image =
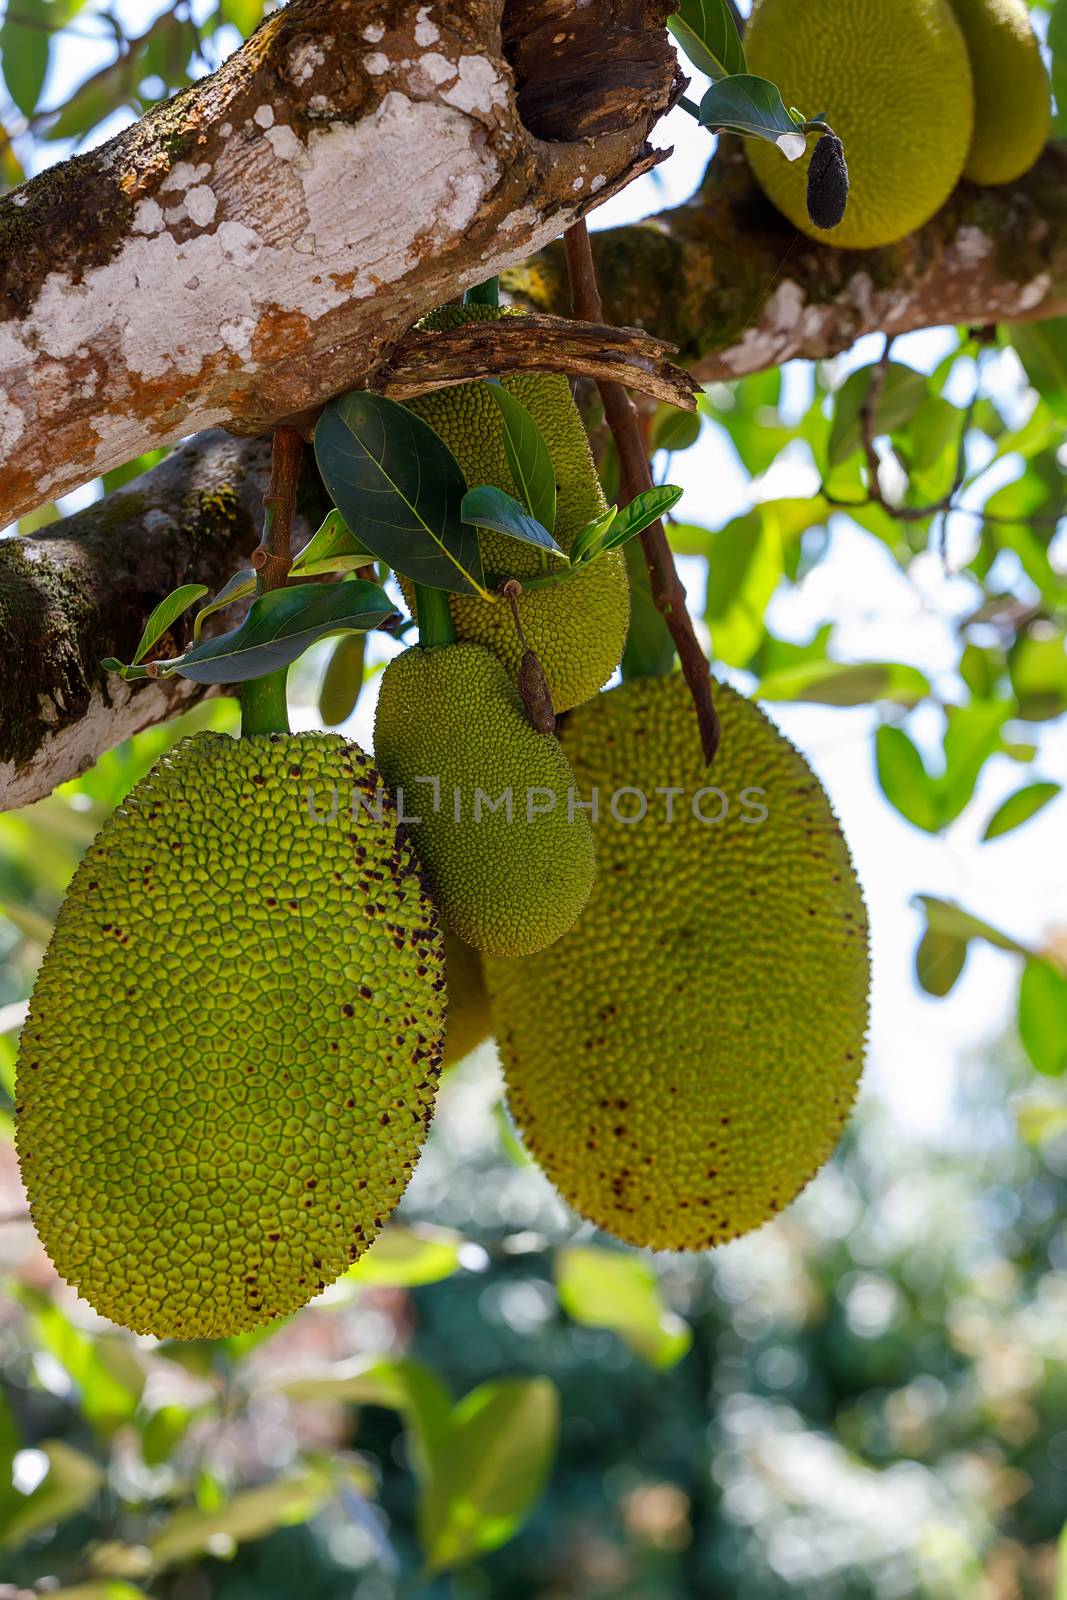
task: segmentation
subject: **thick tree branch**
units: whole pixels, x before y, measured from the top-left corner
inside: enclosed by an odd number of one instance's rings
[[[377,0],[291,0],[218,70],[97,150],[52,169],[0,200],[0,524],[146,449],[218,424],[252,435],[313,410],[334,393],[366,382],[421,313],[529,254],[659,158],[645,138],[672,98],[677,68],[657,0],[591,0],[550,38],[550,59],[528,43],[544,22],[544,7],[524,0],[503,0]]]
[[[696,199],[640,225],[593,234],[597,273],[609,321],[644,326],[676,346],[685,365],[702,381],[731,379],[797,358],[819,359],[844,351],[861,335],[878,331],[893,336],[925,327],[1030,320],[1067,314],[1067,149],[1050,146],[1032,171],[1014,185],[988,190],[964,183],[925,228],[891,248],[859,252],[833,249],[800,236],[776,213],[754,185],[739,147],[723,144]],[[506,274],[504,283],[543,310],[564,314],[569,300],[562,245],[554,245],[529,265]]]
[[[25,805],[73,777],[125,737],[178,714],[203,697],[206,688],[177,676],[130,685],[100,670],[102,656],[131,660],[147,615],[162,596],[184,582],[199,581],[215,589],[248,560],[259,534],[270,470],[270,440],[242,440],[217,432],[202,434],[123,489],[33,536],[0,541],[0,655],[5,667],[0,695],[0,807]],[[307,472],[308,492],[295,532],[301,546],[325,507],[315,500],[317,478]],[[177,653],[188,641],[188,617],[174,626],[172,641]],[[204,633],[234,625],[232,612],[209,619]]]

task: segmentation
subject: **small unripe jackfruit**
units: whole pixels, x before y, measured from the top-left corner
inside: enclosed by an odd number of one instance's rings
[[[818,146],[809,141],[808,154],[797,162],[788,162],[775,145],[754,137],[744,143],[755,177],[776,207],[801,231],[841,248],[869,248],[892,243],[918,228],[940,208],[962,174],[974,125],[974,95],[966,46],[948,0],[757,0],[744,35],[748,70],[777,84],[785,101],[812,116],[823,116],[843,141],[850,181],[848,205],[840,225],[826,231],[809,219],[807,204],[808,169]]]
[[[374,725],[377,764],[393,790],[446,924],[478,951],[511,955],[527,954],[550,944],[574,924],[589,894],[593,876],[593,841],[586,814],[570,808],[571,773],[558,740],[531,728],[515,688],[500,662],[478,644],[457,644],[428,649],[416,646],[391,660],[383,675]]]
[[[491,1033],[488,997],[486,993],[479,953],[445,929],[444,940],[447,999],[447,1013],[443,1067],[447,1069],[457,1064],[474,1051]]]
[[[381,783],[364,754],[337,735],[227,737],[205,732],[182,742],[141,781],[91,844],[72,882],[36,982],[20,1044],[16,1128],[22,1171],[37,1232],[58,1270],[100,1313],[138,1332],[178,1338],[225,1337],[294,1310],[343,1272],[370,1242],[404,1190],[432,1113],[445,1022],[442,938],[415,859],[387,805],[375,816]]]
[[[950,0],[965,39],[973,76],[976,114],[973,140],[964,171],[965,177],[977,183],[995,185],[1014,181],[1033,166],[1050,133],[1051,102],[1048,76],[1031,23],[1030,7],[1021,0]]]
[[[608,680],[622,656],[629,620],[629,591],[622,553],[613,551],[559,583],[524,588],[517,604],[525,640],[542,665],[557,715],[588,699]],[[564,375],[521,372],[503,375],[501,385],[531,413],[545,439],[556,472],[557,510],[553,538],[565,553],[584,526],[607,509],[584,427]],[[414,399],[407,404],[442,437],[458,461],[468,486],[491,484],[522,500],[505,458],[502,416],[483,382],[457,385]],[[457,638],[483,645],[495,653],[517,682],[524,651],[508,605],[465,595],[450,595],[450,607]],[[537,549],[487,530],[479,536],[488,587],[494,589],[510,576],[525,581],[564,566],[555,556],[543,561]],[[468,305],[444,308],[424,320],[424,327],[441,330],[465,322],[518,314],[514,309]],[[403,583],[405,596],[411,605],[411,585]]]
[[[562,736],[583,798],[598,792],[597,879],[587,907],[574,929],[548,950],[521,961],[488,960],[483,967],[511,1108],[526,1144],[567,1201],[584,1217],[633,1244],[672,1249],[704,1249],[756,1228],[789,1203],[831,1153],[848,1115],[860,1074],[867,1015],[868,962],[864,906],[845,843],[821,786],[801,756],[754,704],[716,685],[723,742],[710,773],[703,763],[696,718],[683,678],[629,681],[574,712]]]

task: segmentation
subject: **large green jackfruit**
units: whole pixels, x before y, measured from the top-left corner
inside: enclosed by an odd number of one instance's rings
[[[600,558],[564,582],[526,589],[517,603],[526,643],[540,658],[557,714],[590,697],[608,680],[623,656],[629,619],[629,595],[624,559],[619,551]],[[553,537],[565,553],[583,527],[607,508],[581,420],[566,378],[560,374],[523,372],[504,375],[500,383],[531,413],[545,438],[556,471],[557,513]],[[442,437],[458,460],[468,486],[491,484],[521,499],[504,454],[502,416],[483,382],[449,387],[407,402]],[[516,681],[523,651],[508,604],[452,594],[449,602],[457,637],[492,649]],[[527,579],[564,565],[552,556],[544,567],[538,550],[488,530],[479,537],[489,587],[494,587],[507,578]],[[423,326],[437,330],[469,321],[519,314],[513,309],[470,305],[444,308],[424,320]],[[413,599],[409,583],[403,588],[410,607]]]
[[[521,961],[489,960],[483,964],[511,1108],[528,1147],[566,1199],[583,1216],[632,1244],[672,1249],[705,1249],[757,1227],[787,1205],[831,1153],[847,1118],[860,1075],[867,1017],[868,958],[865,910],[848,851],[825,794],[803,758],[754,704],[717,684],[723,743],[710,774],[703,763],[695,715],[682,678],[629,681],[574,712],[562,738],[584,798],[598,794],[597,879],[586,910],[573,930],[547,950]]]
[[[383,674],[375,720],[375,753],[380,769],[397,796],[402,819],[410,819],[411,835],[445,921],[459,937],[479,951],[519,956],[545,947],[574,924],[588,896],[593,876],[593,839],[586,815],[569,807],[572,774],[556,737],[536,732],[527,719],[517,692],[497,658],[477,644],[455,644],[431,649],[413,647],[391,661]]]
[[[950,0],[968,49],[974,85],[976,115],[973,139],[963,174],[976,183],[994,185],[1012,182],[1034,165],[1050,133],[1051,100],[1048,76],[1032,25],[1030,7],[1022,0]]]
[[[22,1171],[37,1232],[60,1273],[104,1315],[138,1332],[182,1338],[227,1336],[296,1309],[340,1274],[369,1244],[404,1190],[432,1114],[444,1029],[444,969],[440,931],[413,855],[387,803],[376,812],[383,785],[364,754],[337,735],[229,737],[205,732],[182,742],[141,781],[91,844],[70,886],[34,989],[20,1044],[16,1126]]]

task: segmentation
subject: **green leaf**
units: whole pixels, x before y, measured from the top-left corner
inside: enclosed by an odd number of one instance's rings
[[[1005,800],[991,816],[981,836],[983,840],[990,840],[1008,833],[1026,822],[1040,811],[1062,791],[1060,783],[1049,781],[1040,781],[1020,788]]]
[[[605,538],[619,513],[617,505],[611,505],[602,513],[585,525],[574,538],[571,545],[570,558],[572,565],[576,567],[592,559],[603,551]]]
[[[121,1579],[102,1578],[72,1587],[49,1591],[49,1600],[151,1600],[146,1591]]]
[[[208,592],[207,586],[199,584],[186,584],[176,589],[158,604],[147,619],[140,641],[132,659],[134,664],[140,663],[176,619],[194,602]]]
[[[608,536],[601,547],[605,551],[617,548],[658,520],[668,515],[682,498],[683,490],[678,486],[666,484],[654,486],[638,494],[626,505],[621,508],[610,526]]]
[[[673,639],[652,597],[649,577],[641,546],[631,541],[622,549],[626,563],[630,597],[630,618],[626,644],[621,663],[622,679],[665,676],[672,670],[675,654]]]
[[[1032,958],[1026,962],[1021,977],[1018,1004],[1018,1030],[1027,1055],[1037,1071],[1050,1076],[1061,1076],[1067,1069],[1067,975],[1062,968],[1045,959]]]
[[[928,895],[915,896],[913,903],[926,914],[928,928],[967,941],[973,938],[979,938],[995,947],[1015,954],[1030,955],[1030,951],[1016,940],[966,911],[955,902]]]
[[[705,617],[710,630],[713,656],[724,664],[745,668],[765,636],[765,616],[769,602],[784,573],[784,554],[782,534],[777,520],[760,507],[733,519],[709,538],[708,553],[708,578]]]
[[[209,603],[198,611],[194,619],[193,634],[193,644],[199,642],[204,621],[211,615],[226,607],[254,594],[257,586],[257,575],[251,566],[239,569],[216,594]]]
[[[973,700],[964,706],[951,706],[946,709],[947,724],[943,742],[945,761],[945,773],[935,781],[937,804],[942,827],[956,819],[970,801],[985,761],[998,749],[1004,722],[1011,708],[1009,701]]]
[[[416,1228],[391,1223],[380,1235],[371,1247],[346,1274],[348,1278],[367,1285],[404,1288],[441,1281],[461,1270],[460,1252],[465,1241],[461,1235],[427,1226]]]
[[[318,706],[320,717],[326,727],[335,727],[345,722],[354,710],[363,684],[365,660],[365,634],[346,634],[336,641],[323,675],[319,693]]]
[[[409,1357],[396,1360],[358,1363],[343,1371],[335,1367],[320,1376],[290,1379],[280,1385],[280,1392],[295,1402],[373,1405],[395,1410],[402,1414],[412,1436],[413,1460],[421,1481],[426,1482],[448,1435],[451,1399],[441,1380],[425,1366]]]
[[[51,34],[57,20],[47,0],[18,0],[7,7],[0,28],[0,61],[9,95],[14,103],[27,119],[32,117],[37,107],[48,72]]]
[[[492,381],[485,385],[503,417],[503,445],[510,472],[520,499],[531,516],[550,533],[555,527],[557,492],[555,470],[547,443],[531,413],[498,381]]]
[[[1067,6],[1063,0],[1055,0],[1052,6],[1047,35],[1047,42],[1051,55],[1051,82],[1056,109],[1053,127],[1056,135],[1061,138],[1067,133]],[[1057,1589],[1055,1600],[1067,1600],[1067,1557],[1061,1556],[1061,1570],[1060,1583],[1063,1590]],[[1061,1550],[1065,1546],[1061,1539]]]
[[[485,588],[477,532],[462,520],[461,508],[466,486],[461,469],[444,441],[409,409],[372,392],[353,391],[328,403],[316,425],[314,443],[318,466],[329,493],[345,519],[374,554],[398,572],[425,586],[493,598]]]
[[[80,1331],[43,1292],[27,1287],[20,1290],[19,1297],[28,1310],[30,1323],[36,1342],[51,1353],[68,1374],[79,1393],[82,1413],[91,1425],[106,1436],[135,1417],[145,1383],[145,1373],[134,1353],[134,1347],[127,1340],[108,1335],[95,1338]]]
[[[777,87],[765,79],[745,72],[720,79],[705,92],[700,104],[700,122],[705,127],[746,136],[759,137],[777,145],[784,157],[791,162],[803,158],[808,143],[786,107]]]
[[[0,1544],[9,1547],[17,1546],[34,1533],[63,1521],[88,1505],[104,1483],[104,1471],[92,1459],[59,1440],[46,1440],[40,1447],[48,1458],[49,1468],[44,1478],[28,1495],[10,1494],[0,1506]]]
[[[371,631],[396,612],[386,593],[376,585],[362,580],[335,584],[303,584],[269,592],[256,598],[239,627],[191,648],[179,659],[167,664],[167,673],[175,672],[196,682],[222,684],[247,681],[287,666],[315,641],[337,631]]]
[[[156,1566],[162,1568],[197,1557],[210,1550],[221,1537],[238,1543],[261,1538],[279,1527],[305,1521],[315,1514],[334,1489],[329,1472],[318,1468],[307,1468],[299,1476],[240,1491],[214,1511],[192,1508],[176,1512],[146,1543]]]
[[[290,571],[291,577],[305,577],[335,571],[352,570],[353,564],[371,564],[375,556],[351,531],[341,513],[335,507],[327,515],[317,531],[293,561]]]
[[[929,680],[917,669],[902,663],[874,662],[851,664],[816,659],[797,663],[771,671],[762,679],[756,690],[756,697],[773,701],[795,701],[842,706],[849,706],[884,701],[911,708],[931,692]]]
[[[1052,1600],[1067,1600],[1067,1523],[1060,1534],[1057,1549],[1056,1586]],[[1058,96],[1058,103],[1066,109],[1062,115],[1067,115],[1067,102]],[[1061,0],[1056,12],[1063,12],[1064,8]],[[1064,91],[1067,92],[1067,81],[1063,85]],[[1067,72],[1063,76],[1067,80]]]
[[[914,825],[931,833],[938,832],[940,822],[933,780],[927,772],[919,750],[902,728],[883,723],[876,732],[876,767],[879,784],[889,803]]]
[[[557,1252],[555,1267],[559,1303],[571,1318],[585,1326],[607,1328],[617,1333],[638,1356],[659,1370],[669,1370],[687,1353],[693,1340],[690,1326],[664,1305],[657,1277],[644,1260],[634,1254],[585,1246],[569,1246]]]
[[[235,26],[244,37],[248,36],[258,24],[263,14],[265,0],[220,0],[220,16],[222,20]]]
[[[1067,419],[1067,316],[1038,322],[1012,324],[1008,330],[1008,336],[1020,359],[1030,383],[1054,413],[1062,419]]]
[[[661,450],[671,453],[690,449],[699,439],[702,427],[702,415],[699,410],[690,411],[661,402],[654,414],[651,433],[651,449],[653,453]]]
[[[967,960],[968,942],[953,934],[927,927],[916,950],[916,977],[921,987],[930,995],[942,998],[949,993],[959,977]]]
[[[471,1391],[452,1411],[445,1438],[420,1503],[419,1528],[427,1572],[436,1573],[455,1567],[503,1544],[514,1534],[543,1490],[556,1445],[559,1405],[555,1386],[545,1377],[496,1380]]]
[[[732,14],[725,0],[682,0],[676,12],[668,17],[667,26],[687,57],[697,69],[713,81],[746,71],[746,62],[742,43]]]
[[[565,561],[569,559],[556,543],[548,529],[526,511],[518,501],[505,491],[490,485],[478,485],[467,491],[462,498],[460,512],[463,522],[490,529],[558,556]]]
[[[920,373],[899,363],[889,363],[872,418],[873,436],[890,434],[907,424],[929,396],[928,380]],[[834,397],[834,413],[827,450],[828,463],[831,468],[839,466],[862,447],[861,414],[876,367],[868,365],[852,373]]]

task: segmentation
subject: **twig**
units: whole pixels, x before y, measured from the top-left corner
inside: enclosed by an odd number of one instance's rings
[[[875,418],[888,373],[893,341],[891,336],[886,335],[882,354],[874,368],[858,417],[864,451],[868,470],[870,500],[888,510],[881,488],[879,473],[880,464],[875,445]]]
[[[693,628],[662,521],[657,521],[640,534],[655,604],[670,631],[695,708],[705,762],[710,765],[718,749],[720,733],[708,665]],[[622,498],[627,503],[654,485],[637,410],[627,391],[617,383],[598,378],[598,388],[619,457]],[[587,228],[583,219],[571,227],[564,236],[573,311],[577,317],[590,322],[603,322],[603,310]]]
[[[270,486],[263,497],[264,519],[261,542],[251,554],[251,564],[259,577],[258,592],[263,593],[286,586],[291,562],[291,536],[297,489],[303,457],[303,438],[295,428],[281,426],[273,433]]]

